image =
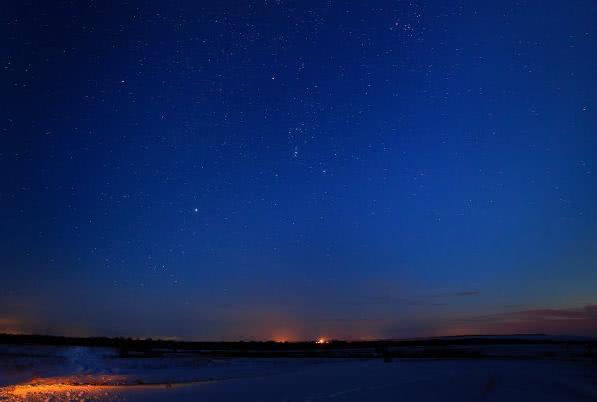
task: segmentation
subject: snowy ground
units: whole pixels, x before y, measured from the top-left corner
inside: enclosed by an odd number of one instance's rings
[[[244,358],[216,359],[192,356],[171,356],[163,358],[121,358],[111,349],[76,347],[0,346],[0,401],[34,400],[179,401],[254,401],[258,402],[279,401],[297,402],[302,401],[502,401],[597,401],[597,365],[591,360],[570,361],[553,359],[473,359],[467,360],[401,359],[385,362],[381,359],[362,359]]]

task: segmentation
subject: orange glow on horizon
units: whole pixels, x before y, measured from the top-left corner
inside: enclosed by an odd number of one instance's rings
[[[318,344],[325,344],[329,343],[329,340],[323,337],[321,337],[316,340],[317,345]]]

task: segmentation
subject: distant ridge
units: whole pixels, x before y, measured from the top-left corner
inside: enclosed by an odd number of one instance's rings
[[[132,346],[192,350],[204,348],[216,348],[233,349],[254,347],[276,350],[286,349],[325,348],[346,348],[403,345],[446,345],[469,344],[517,344],[542,343],[597,342],[597,337],[567,335],[523,334],[483,335],[481,334],[469,335],[443,336],[439,337],[366,340],[331,340],[325,344],[319,344],[315,341],[280,342],[271,340],[263,341],[248,340],[230,341],[192,341],[165,339],[110,337],[73,337],[50,335],[28,334],[0,334],[0,344],[26,344],[64,346],[86,346],[113,347]]]

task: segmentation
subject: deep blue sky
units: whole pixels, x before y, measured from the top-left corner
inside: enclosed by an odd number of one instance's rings
[[[597,4],[593,1],[444,1],[175,1],[171,2],[11,1],[4,3],[1,28],[0,211],[0,330],[78,335],[169,336],[190,339],[303,339],[322,335],[341,338],[398,337],[477,332],[597,332],[597,211]]]

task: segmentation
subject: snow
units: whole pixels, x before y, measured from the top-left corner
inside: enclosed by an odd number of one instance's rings
[[[181,401],[286,401],[290,402],[323,401],[480,401],[597,401],[597,365],[591,359],[531,359],[527,358],[503,359],[395,359],[386,363],[382,359],[308,358],[212,358],[174,352],[166,357],[122,358],[113,349],[80,347],[0,346],[0,401],[34,400]]]
[[[376,401],[536,401],[568,401],[597,400],[597,387],[594,367],[557,362],[464,360],[446,361],[427,360],[423,361],[408,360],[388,363],[378,360],[359,361],[336,361],[325,364],[308,366],[296,372],[283,372],[276,375],[261,377],[252,377],[170,388],[144,389],[131,389],[120,394],[130,401],[160,401],[165,400],[192,401],[200,398],[205,401],[290,401]]]

